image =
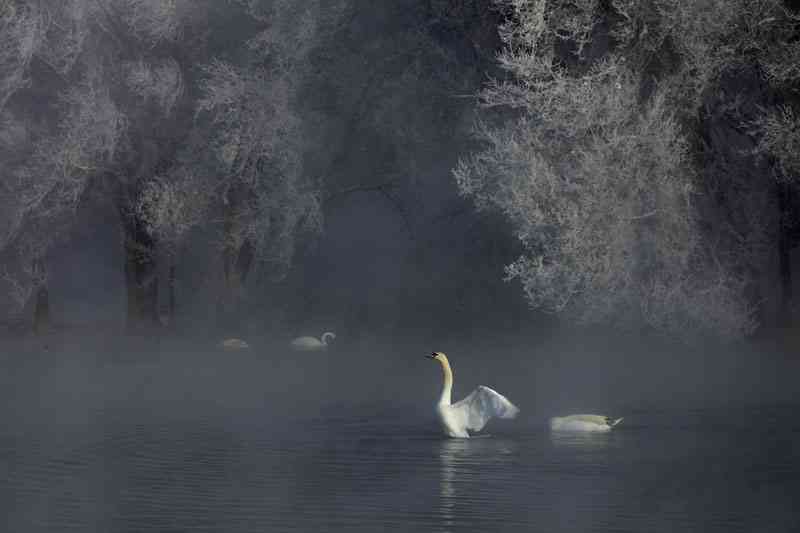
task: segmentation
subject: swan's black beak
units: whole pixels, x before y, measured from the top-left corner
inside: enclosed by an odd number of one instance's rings
[[[434,352],[429,355],[427,355],[424,357],[431,359],[435,359],[438,353]]]

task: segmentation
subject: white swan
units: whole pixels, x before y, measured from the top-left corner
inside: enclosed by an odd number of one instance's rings
[[[428,358],[437,360],[441,365],[444,377],[444,382],[440,398],[436,406],[436,412],[445,434],[455,438],[469,438],[468,431],[480,431],[491,417],[508,418],[514,418],[520,410],[506,398],[489,387],[481,385],[461,401],[451,405],[451,397],[453,382],[453,373],[446,355],[440,352],[433,352]]]
[[[329,344],[329,340],[335,340],[336,336],[333,332],[324,332],[320,339],[310,336],[306,336],[298,337],[291,341],[291,348],[297,351],[321,351],[326,350]]]
[[[608,432],[623,420],[623,418],[613,419],[609,417],[601,415],[583,414],[576,414],[562,417],[553,417],[550,421],[550,426],[552,431],[596,432]]]
[[[217,345],[225,351],[229,351],[249,349],[249,346],[247,342],[241,339],[235,338],[230,338],[222,341]]]

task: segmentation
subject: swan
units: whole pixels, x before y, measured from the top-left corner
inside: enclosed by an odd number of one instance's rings
[[[468,430],[477,432],[481,430],[491,417],[508,418],[514,418],[520,410],[505,397],[488,387],[480,385],[465,398],[455,404],[451,404],[451,397],[453,382],[453,373],[446,355],[440,352],[433,352],[428,358],[438,361],[442,367],[444,380],[441,396],[436,406],[436,412],[445,434],[455,438],[469,438]]]
[[[624,418],[612,419],[609,417],[601,415],[583,414],[575,414],[562,417],[553,417],[550,421],[550,426],[552,431],[596,432],[608,432],[622,421]]]
[[[333,332],[324,332],[320,339],[310,336],[306,336],[298,337],[291,341],[291,346],[294,350],[301,351],[321,351],[326,350],[329,345],[329,340],[335,340],[336,336]]]
[[[222,341],[217,346],[226,351],[249,349],[248,343],[241,339],[235,338],[230,338]]]

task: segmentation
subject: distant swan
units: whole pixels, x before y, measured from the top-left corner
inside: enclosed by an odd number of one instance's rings
[[[230,338],[222,341],[217,346],[226,351],[249,349],[248,343],[241,339],[235,338]]]
[[[608,432],[623,420],[623,418],[613,419],[609,417],[601,415],[581,414],[575,414],[562,417],[555,417],[551,418],[550,423],[551,430],[556,431],[595,432]]]
[[[451,397],[453,382],[453,373],[446,355],[440,352],[433,352],[428,358],[437,360],[441,365],[444,377],[444,382],[440,398],[436,406],[436,412],[445,434],[455,438],[470,438],[467,430],[474,431],[480,431],[491,417],[508,418],[514,418],[520,410],[506,398],[489,387],[481,385],[461,401],[451,405]]]
[[[296,338],[291,341],[291,346],[294,350],[301,351],[322,351],[327,349],[329,340],[335,340],[336,336],[333,332],[324,332],[320,339],[310,336],[304,336]]]

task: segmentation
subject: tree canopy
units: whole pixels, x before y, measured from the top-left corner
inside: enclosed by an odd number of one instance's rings
[[[480,207],[502,211],[512,222],[526,253],[506,268],[509,279],[519,279],[532,306],[584,323],[647,325],[659,331],[681,336],[707,332],[730,339],[752,332],[757,322],[755,303],[749,291],[756,280],[746,265],[760,244],[754,228],[734,246],[720,237],[733,229],[711,197],[711,172],[700,163],[704,149],[696,134],[701,106],[707,105],[710,92],[732,87],[724,78],[757,67],[759,79],[776,87],[796,87],[797,17],[778,0],[752,2],[600,1],[561,2],[496,0],[506,19],[499,31],[505,47],[498,58],[507,75],[489,81],[480,96],[484,113],[475,131],[485,148],[464,158],[454,172],[460,190]],[[788,168],[793,168],[794,114],[787,106],[764,110],[754,121],[752,152],[770,153]]]

